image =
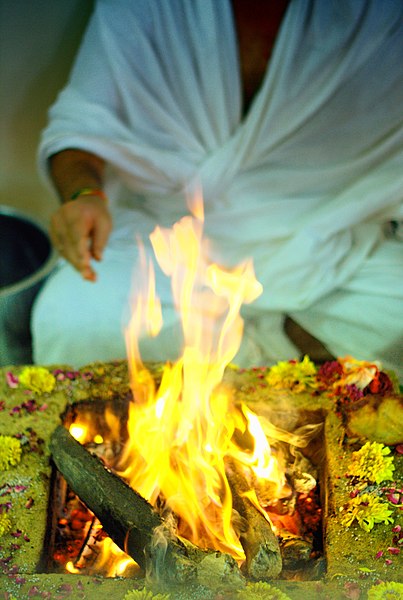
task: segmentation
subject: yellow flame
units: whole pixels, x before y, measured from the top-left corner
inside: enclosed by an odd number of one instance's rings
[[[132,319],[125,334],[134,400],[130,407],[128,423],[129,439],[124,449],[120,464],[120,474],[143,496],[153,504],[162,496],[177,518],[179,534],[202,546],[229,552],[238,560],[244,559],[243,550],[232,525],[232,498],[225,470],[225,457],[234,457],[259,477],[282,482],[283,478],[257,417],[248,409],[235,407],[230,390],[222,384],[224,371],[239,349],[243,333],[243,321],[240,315],[241,304],[253,302],[262,293],[262,287],[255,277],[252,262],[247,260],[230,270],[208,262],[208,243],[203,237],[203,203],[199,195],[190,205],[192,216],[185,216],[170,229],[156,228],[150,237],[155,256],[163,272],[171,278],[174,303],[181,320],[184,343],[182,356],[174,363],[165,365],[160,385],[157,390],[153,378],[140,357],[138,339],[149,327],[147,322],[160,307],[155,291],[154,273],[146,259],[143,245],[140,249],[142,283],[133,303]],[[249,433],[255,441],[250,448],[240,448],[234,440],[236,431]]]
[[[69,432],[75,439],[81,443],[84,443],[86,439],[87,435],[87,428],[85,425],[77,423],[73,423],[69,428]]]
[[[65,568],[69,573],[76,574],[80,573],[80,569],[77,569],[72,561],[68,561],[65,566]]]
[[[109,538],[105,538],[100,545],[96,563],[96,570],[99,571],[103,570],[106,577],[113,577],[124,576],[126,571],[130,568],[137,567],[136,562],[125,553]]]

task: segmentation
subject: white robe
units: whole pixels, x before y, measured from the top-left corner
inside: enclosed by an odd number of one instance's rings
[[[235,28],[230,0],[98,0],[69,82],[51,109],[49,125],[42,134],[38,161],[45,176],[48,156],[65,148],[81,148],[103,157],[110,166],[107,185],[116,224],[101,266],[98,284],[83,283],[68,265],[62,265],[38,298],[33,318],[34,351],[37,362],[84,362],[124,357],[122,316],[126,311],[134,260],[136,233],[146,237],[155,224],[169,225],[186,213],[184,188],[192,180],[201,181],[206,213],[205,233],[212,240],[212,258],[229,265],[251,256],[264,293],[244,314],[246,322],[240,361],[262,363],[296,356],[296,350],[281,331],[284,314],[289,314],[337,355],[349,353],[359,358],[378,359],[403,374],[403,246],[398,236],[385,236],[385,223],[403,219],[403,4],[398,0],[291,0],[286,13],[261,87],[245,118],[242,114],[242,93]],[[174,347],[172,330],[176,317],[172,315],[169,286],[162,277],[159,290],[167,311],[167,343],[145,348],[146,358],[163,359],[162,353]]]

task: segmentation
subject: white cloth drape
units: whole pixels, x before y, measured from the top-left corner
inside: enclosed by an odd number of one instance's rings
[[[357,293],[376,295],[397,303],[391,312],[396,316],[400,304],[403,322],[403,254],[400,242],[384,239],[384,223],[403,218],[403,4],[397,0],[341,0],[334,2],[311,0],[293,0],[289,3],[262,86],[246,116],[242,117],[242,91],[232,10],[229,0],[156,0],[152,1],[100,0],[97,4],[69,82],[50,111],[50,122],[42,136],[38,162],[45,175],[48,155],[68,147],[85,149],[103,157],[111,167],[108,185],[117,217],[109,248],[124,252],[133,246],[134,233],[147,234],[155,222],[167,226],[186,212],[184,188],[192,179],[201,183],[205,204],[206,234],[212,241],[212,257],[230,265],[250,255],[265,292],[254,304],[255,313],[273,319],[272,340],[266,343],[277,349],[275,323],[284,312],[297,318],[349,285],[387,250],[387,269],[374,268],[375,285],[370,274]],[[382,343],[362,352],[382,352]],[[283,355],[293,350],[284,339]],[[49,297],[44,291],[39,304]],[[384,345],[397,345],[389,338]]]

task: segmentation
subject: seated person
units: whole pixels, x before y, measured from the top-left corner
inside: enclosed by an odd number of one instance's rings
[[[89,23],[69,81],[50,110],[49,123],[42,136],[38,157],[42,171],[52,182],[63,203],[51,220],[51,237],[64,259],[37,297],[32,324],[35,361],[42,364],[65,363],[77,366],[96,360],[120,359],[126,356],[122,324],[127,319],[131,283],[138,253],[135,236],[140,235],[147,248],[149,235],[156,225],[170,226],[187,212],[185,191],[190,182],[199,181],[204,196],[205,234],[211,241],[211,259],[229,267],[250,256],[264,292],[253,304],[243,307],[244,335],[236,363],[248,366],[294,358],[313,347],[319,359],[350,354],[359,359],[378,360],[403,376],[403,247],[398,225],[402,218],[403,178],[403,75],[403,15],[400,1],[341,0],[337,3],[296,0],[268,3],[257,0],[157,0],[150,2],[99,0]],[[180,334],[168,279],[159,272],[156,285],[163,304],[164,328],[157,343],[144,339],[141,347],[144,360],[165,360],[177,357]]]

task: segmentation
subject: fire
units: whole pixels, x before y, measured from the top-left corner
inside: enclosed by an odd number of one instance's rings
[[[224,371],[237,353],[243,336],[243,321],[240,315],[241,305],[254,301],[262,293],[262,285],[256,280],[251,260],[247,260],[230,270],[208,262],[209,244],[203,237],[204,214],[201,196],[197,195],[190,204],[190,215],[184,217],[170,229],[156,228],[150,238],[157,262],[164,273],[171,278],[173,298],[180,319],[184,342],[182,354],[174,363],[165,365],[160,385],[156,387],[153,377],[140,356],[138,341],[142,335],[157,336],[162,326],[161,307],[155,288],[155,277],[151,259],[147,257],[144,247],[140,244],[140,288],[134,297],[131,320],[126,332],[126,342],[134,401],[130,404],[128,424],[129,437],[118,466],[118,472],[136,490],[154,505],[163,502],[166,509],[177,518],[178,533],[198,545],[230,553],[240,562],[244,559],[244,553],[232,522],[233,510],[232,497],[226,473],[226,460],[235,460],[248,480],[267,481],[279,492],[286,481],[257,416],[245,406],[235,406],[230,389],[223,382]]]

